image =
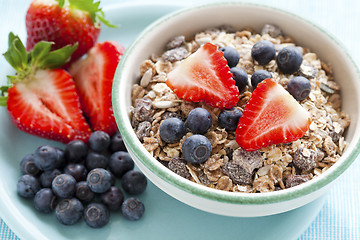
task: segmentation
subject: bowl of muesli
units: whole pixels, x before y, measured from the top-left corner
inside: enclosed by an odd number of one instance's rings
[[[360,149],[360,128],[359,124],[360,104],[359,70],[341,45],[332,36],[308,21],[281,10],[263,6],[233,2],[226,2],[202,5],[180,10],[163,17],[146,28],[127,50],[120,63],[114,78],[113,91],[113,107],[116,120],[126,145],[137,165],[154,184],[173,197],[193,207],[206,211],[227,216],[248,217],[271,215],[295,209],[317,199],[328,191],[333,183],[351,164],[358,156]]]

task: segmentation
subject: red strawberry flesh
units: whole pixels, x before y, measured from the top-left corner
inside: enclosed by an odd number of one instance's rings
[[[242,117],[240,118],[236,132],[236,140],[239,145],[240,146],[247,151],[254,151],[270,145],[295,141],[304,135],[309,128],[311,121],[310,113],[303,108],[284,88],[273,79],[269,78],[261,82],[254,91],[249,101],[245,107]]]
[[[118,129],[115,120],[112,108],[111,95],[113,78],[115,73],[116,68],[121,57],[125,50],[123,46],[116,42],[112,41],[107,41],[102,43],[97,43],[89,52],[87,57],[76,62],[70,67],[70,72],[74,78],[79,93],[82,109],[89,122],[91,127],[94,131],[99,130],[104,131],[111,135],[115,134]]]
[[[222,52],[218,50],[216,46],[210,43],[206,43],[194,53],[192,54],[184,60],[168,74],[168,77],[166,83],[174,92],[178,97],[188,101],[199,102],[204,102],[213,107],[222,108],[230,108],[236,105],[238,101],[239,92],[232,77],[232,75]]]

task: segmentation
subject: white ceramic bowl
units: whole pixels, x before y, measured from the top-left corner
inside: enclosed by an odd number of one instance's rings
[[[181,10],[161,18],[144,30],[127,50],[119,65],[114,79],[113,92],[113,105],[116,120],[127,147],[137,165],[152,182],[165,192],[177,199],[189,205],[202,210],[223,215],[244,217],[272,215],[300,207],[316,199],[328,191],[334,180],[340,176],[358,156],[360,149],[360,127],[359,123],[360,105],[360,96],[359,71],[349,56],[334,38],[308,21],[278,9],[257,5],[229,2],[203,5]],[[139,78],[139,65],[153,53],[162,53],[167,42],[177,35],[191,36],[195,33],[210,27],[216,27],[224,24],[233,26],[236,30],[249,25],[259,32],[263,25],[268,23],[278,25],[287,34],[295,38],[297,44],[311,49],[324,61],[332,65],[335,78],[341,89],[343,101],[343,110],[349,114],[351,119],[351,124],[346,134],[347,147],[342,157],[328,170],[320,176],[296,187],[269,193],[241,193],[227,192],[206,187],[192,182],[177,175],[165,167],[148,153],[137,138],[130,124],[129,114],[131,103],[131,87]]]

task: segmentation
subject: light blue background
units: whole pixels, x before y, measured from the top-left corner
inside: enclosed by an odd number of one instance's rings
[[[309,227],[299,238],[299,240],[309,240],[332,239],[336,240],[345,239],[360,239],[360,161],[358,158],[353,165],[339,179],[332,190],[325,198],[325,202],[324,206],[318,215]],[[295,0],[291,1],[287,0],[255,0],[251,3],[258,3],[275,7],[286,10],[309,20],[326,30],[342,43],[358,65],[359,67],[360,59],[360,49],[359,45],[360,33],[360,1],[355,1],[347,0],[343,1],[335,0]],[[24,18],[26,9],[30,2],[29,0],[0,0],[0,52],[4,53],[7,47],[7,36],[9,31],[14,31],[20,33],[20,38],[25,39],[24,28]],[[1,219],[0,230],[0,239],[17,239],[16,235],[9,229],[5,223]],[[106,7],[111,4],[123,2],[133,2],[135,1],[107,0],[102,0],[102,6]],[[190,5],[208,1],[195,1],[181,0],[181,2]],[[215,222],[215,227],[221,232],[221,222]],[[201,215],[208,216],[199,211],[195,211],[200,215],[197,219],[201,219]],[[153,186],[147,190],[160,191]],[[0,65],[0,73],[5,70],[4,66]],[[279,220],[278,224],[284,224],[284,227],[290,227]],[[187,207],[177,203],[181,207],[186,211]],[[196,233],[192,236],[201,236],[201,233]],[[186,236],[188,239],[192,239],[191,234]],[[166,1],[167,3],[172,2],[176,3],[178,1]],[[196,231],[196,228],[192,228],[191,231]],[[165,214],[163,216],[171,217]]]

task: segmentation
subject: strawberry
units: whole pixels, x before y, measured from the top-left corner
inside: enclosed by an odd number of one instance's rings
[[[99,5],[100,2],[93,3],[93,0],[33,0],[28,9],[26,15],[27,45],[27,50],[30,51],[38,41],[50,41],[55,43],[52,47],[52,49],[58,49],[70,44],[78,43],[78,47],[72,56],[71,62],[76,60],[86,53],[97,41],[100,31],[100,21],[109,26],[114,26],[104,19],[104,14]]]
[[[180,98],[182,98],[188,101],[199,102],[204,102],[213,107],[222,108],[230,108],[236,105],[238,101],[239,92],[232,77],[232,75],[222,52],[214,45],[210,43],[206,43],[183,61],[169,73],[166,82],[167,86]]]
[[[303,108],[284,88],[273,79],[269,78],[258,84],[247,104],[239,121],[237,126],[235,139],[240,146],[247,151],[254,151],[273,144],[286,143],[294,141],[303,136],[309,128],[311,121],[311,114]]]
[[[111,135],[115,134],[118,129],[114,117],[111,98],[112,84],[115,71],[121,57],[125,50],[123,46],[116,42],[112,41],[107,41],[102,43],[98,43],[91,49],[86,57],[72,64],[69,70],[74,79],[80,98],[82,109],[89,122],[91,127],[94,131],[99,130],[104,131]]]
[[[80,139],[87,142],[90,135],[91,131],[83,115],[80,106],[79,96],[76,91],[74,82],[70,74],[63,69],[59,69],[75,50],[76,46],[69,46],[50,52],[51,43],[47,42],[40,42],[34,46],[33,51],[27,52],[19,37],[11,33],[9,35],[9,49],[4,55],[6,59],[17,72],[16,76],[8,76],[9,80],[9,86],[5,86],[1,88],[2,92],[1,101],[2,105],[7,105],[7,109],[12,121],[19,129],[31,134],[50,139],[66,143],[75,139]]]

